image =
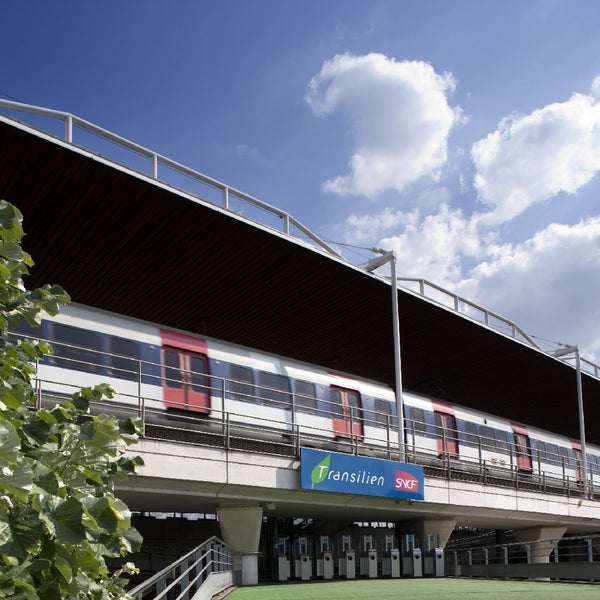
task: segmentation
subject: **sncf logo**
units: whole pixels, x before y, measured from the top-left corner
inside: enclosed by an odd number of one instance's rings
[[[394,475],[394,488],[397,490],[413,492],[419,492],[419,482],[418,478],[411,474],[405,471],[399,470],[395,470]]]

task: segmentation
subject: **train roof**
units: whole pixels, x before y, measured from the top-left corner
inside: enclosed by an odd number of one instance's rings
[[[205,335],[382,382],[394,387],[394,357],[389,283],[328,252],[326,247],[315,247],[142,174],[5,117],[0,117],[0,197],[13,203],[24,213],[25,247],[37,262],[26,283],[30,288],[46,283],[60,283],[78,303]],[[544,352],[407,289],[398,292],[404,387],[578,439],[579,431],[575,370]],[[584,372],[582,389],[587,423],[600,422],[600,379]],[[588,441],[600,444],[600,431],[587,427]]]

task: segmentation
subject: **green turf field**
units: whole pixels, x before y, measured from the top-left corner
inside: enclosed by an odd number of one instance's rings
[[[421,600],[461,600],[465,598],[489,600],[562,600],[566,599],[581,600],[600,600],[600,585],[552,582],[441,578],[439,579],[399,579],[314,582],[299,582],[261,585],[252,587],[239,588],[229,596],[227,600],[388,600],[392,599]]]

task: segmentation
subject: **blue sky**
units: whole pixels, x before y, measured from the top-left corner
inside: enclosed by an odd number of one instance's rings
[[[362,248],[379,247],[397,250],[399,275],[426,278],[517,322],[527,333],[566,344],[578,344],[586,357],[600,363],[600,3],[588,0],[419,0],[319,0],[109,1],[101,2],[4,0],[0,5],[0,97],[73,113],[287,211],[321,237],[335,242],[352,263],[363,263],[373,255]]]

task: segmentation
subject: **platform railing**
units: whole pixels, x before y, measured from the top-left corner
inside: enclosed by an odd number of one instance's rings
[[[233,564],[233,553],[222,540],[216,537],[212,537],[148,579],[127,592],[137,600],[188,600],[204,598],[211,598],[215,594],[233,585],[234,581]]]
[[[331,412],[321,411],[326,418],[320,423],[299,423],[299,419],[282,421],[278,418],[255,415],[255,403],[248,402],[246,412],[211,408],[209,415],[183,409],[166,411],[156,399],[135,395],[120,394],[113,399],[91,405],[92,414],[107,412],[119,418],[138,417],[144,421],[143,438],[199,446],[224,448],[231,451],[246,452],[276,456],[299,457],[301,447],[311,447],[329,451],[396,461],[401,460],[395,427],[388,423],[385,429],[376,429],[370,432],[364,427],[361,435],[334,436],[327,424],[333,416]],[[461,452],[460,456],[439,449],[438,443],[443,446],[448,431],[422,423],[421,426],[433,427],[427,440],[428,446],[414,437],[415,423],[411,421],[403,461],[424,466],[426,476],[456,481],[476,482],[485,485],[512,489],[526,493],[539,493],[577,498],[600,499],[600,475],[593,469],[588,469],[588,486],[585,490],[581,480],[576,477],[568,458],[553,453],[546,458],[553,467],[548,472],[533,462],[531,472],[523,472],[516,460],[516,448],[510,443],[510,455],[499,461],[487,449],[495,440],[482,437],[472,446],[470,455]],[[78,388],[76,384],[37,379],[38,406],[47,406],[67,397]],[[227,380],[217,382],[212,392],[217,394],[226,389]],[[367,416],[356,417],[356,422],[365,425]]]
[[[600,535],[588,535],[556,539],[544,539],[506,544],[486,545],[479,545],[457,549],[445,548],[446,564],[445,571],[449,576],[488,578],[550,579],[554,580],[573,581],[600,582]]]

